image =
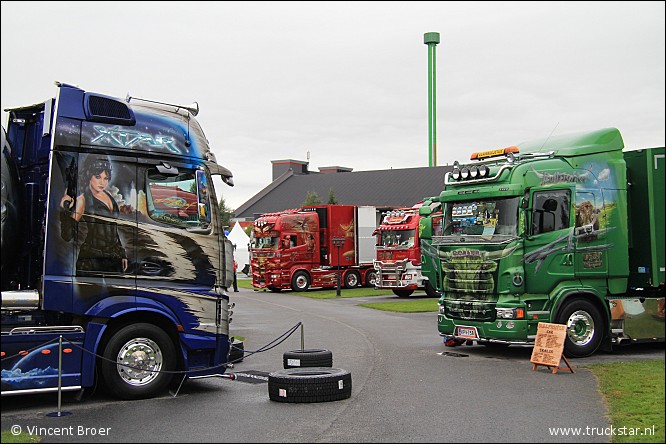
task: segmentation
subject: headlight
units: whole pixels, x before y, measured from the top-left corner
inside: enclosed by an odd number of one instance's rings
[[[458,180],[461,178],[461,171],[458,169],[454,169],[451,174],[452,178],[457,181]]]
[[[513,308],[496,308],[497,318],[500,319],[524,319],[524,309],[520,308],[515,309]]]
[[[461,175],[462,179],[466,180],[467,179],[470,177],[470,170],[468,167],[464,167],[461,171]]]
[[[472,179],[477,178],[479,175],[479,170],[477,166],[472,166],[470,170],[470,175]]]
[[[444,305],[440,304],[438,304],[439,310],[439,314],[444,314],[445,312],[445,310]]]

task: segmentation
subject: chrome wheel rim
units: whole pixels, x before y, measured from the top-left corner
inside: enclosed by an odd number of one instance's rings
[[[150,383],[158,377],[159,373],[163,366],[163,354],[157,343],[150,339],[146,338],[134,338],[128,342],[119,350],[117,358],[117,370],[120,377],[127,383],[134,386],[142,386]]]
[[[594,336],[595,328],[594,321],[591,315],[587,311],[579,310],[571,314],[567,322],[567,334],[572,343],[578,346],[586,346],[591,342]]]
[[[358,278],[356,274],[354,273],[349,273],[346,278],[347,286],[352,287],[356,287],[358,284]]]
[[[296,285],[299,289],[303,289],[306,288],[308,282],[307,277],[303,275],[299,275],[296,279]]]

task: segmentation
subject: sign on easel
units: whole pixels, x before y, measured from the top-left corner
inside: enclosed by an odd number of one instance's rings
[[[567,330],[567,325],[539,322],[536,336],[535,343],[530,362],[534,364],[533,371],[536,371],[538,365],[543,365],[552,370],[553,375],[559,370],[570,370],[572,374],[574,371],[566,357],[562,355],[566,338]],[[559,367],[562,360],[566,363],[566,367]]]

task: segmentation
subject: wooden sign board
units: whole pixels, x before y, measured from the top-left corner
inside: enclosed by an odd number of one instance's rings
[[[552,373],[557,373],[558,369],[569,370],[574,373],[573,369],[566,358],[562,355],[567,332],[567,326],[562,324],[558,324],[539,322],[536,336],[535,343],[530,362],[534,364],[533,372],[539,364],[553,369]],[[567,367],[559,367],[562,360],[566,363]]]

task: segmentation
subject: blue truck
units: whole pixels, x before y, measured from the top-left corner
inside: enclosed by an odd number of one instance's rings
[[[171,384],[187,378],[218,376],[231,378],[228,372],[230,305],[227,290],[233,282],[233,248],[222,230],[212,176],[220,176],[223,182],[233,187],[232,173],[218,163],[197,120],[198,105],[185,106],[129,97],[122,100],[57,82],[55,97],[32,105],[6,109],[9,118],[2,132],[2,244],[1,315],[2,395],[79,390],[100,384],[122,400],[157,396]]]

